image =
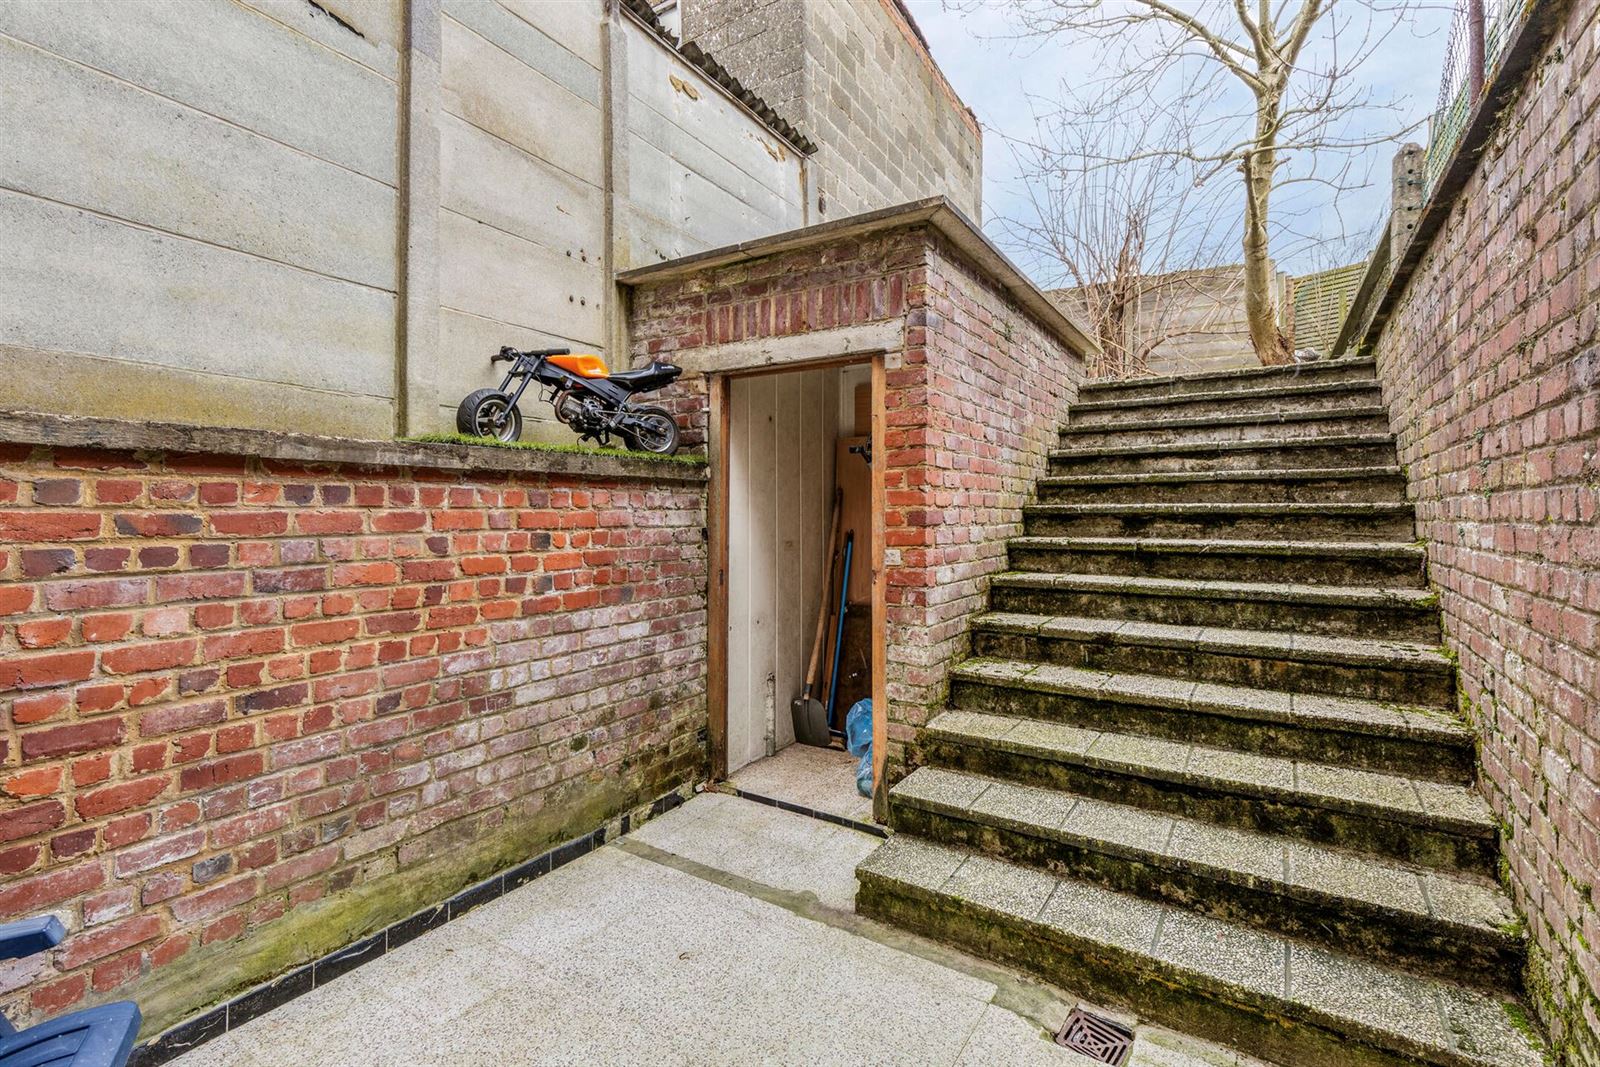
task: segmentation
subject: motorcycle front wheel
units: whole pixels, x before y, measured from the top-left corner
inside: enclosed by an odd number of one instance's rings
[[[661,455],[672,455],[677,451],[679,440],[679,428],[672,414],[663,408],[653,406],[630,409],[628,418],[621,434],[631,449]]]
[[[511,398],[495,389],[482,389],[469,394],[458,407],[456,422],[459,432],[473,436],[494,438],[504,442],[513,442],[520,438],[522,427],[522,417],[518,408],[511,403]]]

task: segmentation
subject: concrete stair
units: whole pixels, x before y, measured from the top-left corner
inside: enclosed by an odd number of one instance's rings
[[[1217,501],[1240,503],[1366,502],[1393,501],[1396,491],[1404,495],[1404,476],[1397,466],[1363,468],[1312,468],[1277,470],[1119,473],[1095,475],[1084,474],[1047,476],[1037,482],[1040,501],[1066,503],[1201,503]]]
[[[971,623],[972,658],[951,672],[948,706],[919,732],[908,774],[888,794],[893,838],[858,870],[860,912],[1027,969],[1066,988],[1294,1067],[1436,1064],[1446,1067],[1533,1067],[1544,1054],[1515,998],[1526,951],[1520,925],[1496,879],[1498,825],[1475,787],[1474,736],[1455,714],[1454,666],[1440,647],[1438,615],[1370,359],[1085,386],[1007,555],[1012,569],[992,578],[988,611]]]
[[[1011,567],[1020,571],[1293,583],[1322,580],[1338,584],[1398,588],[1424,588],[1425,551],[1416,544],[1368,541],[1303,541],[1200,538],[1064,537],[1014,537],[1008,547]]]
[[[1000,659],[972,659],[952,671],[949,702],[952,709],[1021,717],[1100,730],[1124,730],[1152,737],[1189,741],[1213,747],[1324,761],[1334,756],[1340,765],[1465,784],[1474,778],[1475,758],[1472,733],[1455,717],[1442,709],[1406,706],[1340,696],[1198,682],[1161,675],[1110,672]]]

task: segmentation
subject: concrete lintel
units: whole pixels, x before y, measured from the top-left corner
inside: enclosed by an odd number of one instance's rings
[[[443,470],[475,474],[532,474],[681,483],[705,483],[707,476],[703,466],[636,455],[605,455],[425,442],[367,440],[266,431],[0,410],[0,442],[27,445],[157,453],[240,456],[303,464]]]
[[[682,366],[688,375],[757,370],[793,365],[798,370],[807,364],[890,353],[892,363],[903,348],[904,322],[898,319],[856,326],[839,327],[790,336],[756,339],[702,347],[687,351],[672,360]]]

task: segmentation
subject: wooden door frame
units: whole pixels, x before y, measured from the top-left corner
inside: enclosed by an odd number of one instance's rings
[[[728,660],[729,455],[731,380],[861,365],[871,367],[871,570],[871,690],[873,705],[874,796],[881,799],[887,741],[886,642],[886,576],[884,564],[885,438],[886,353],[881,351],[777,365],[717,371],[706,374],[709,404],[708,455],[710,465],[708,495],[708,538],[709,542],[707,692],[710,773],[714,782],[727,779]]]

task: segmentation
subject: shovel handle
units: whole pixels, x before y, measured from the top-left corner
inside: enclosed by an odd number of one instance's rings
[[[833,505],[831,527],[828,539],[827,570],[816,626],[814,640],[806,678],[805,692],[809,698],[815,683],[826,631],[829,601],[832,585],[832,563],[834,544],[837,539],[841,522],[842,490],[836,487]]]

